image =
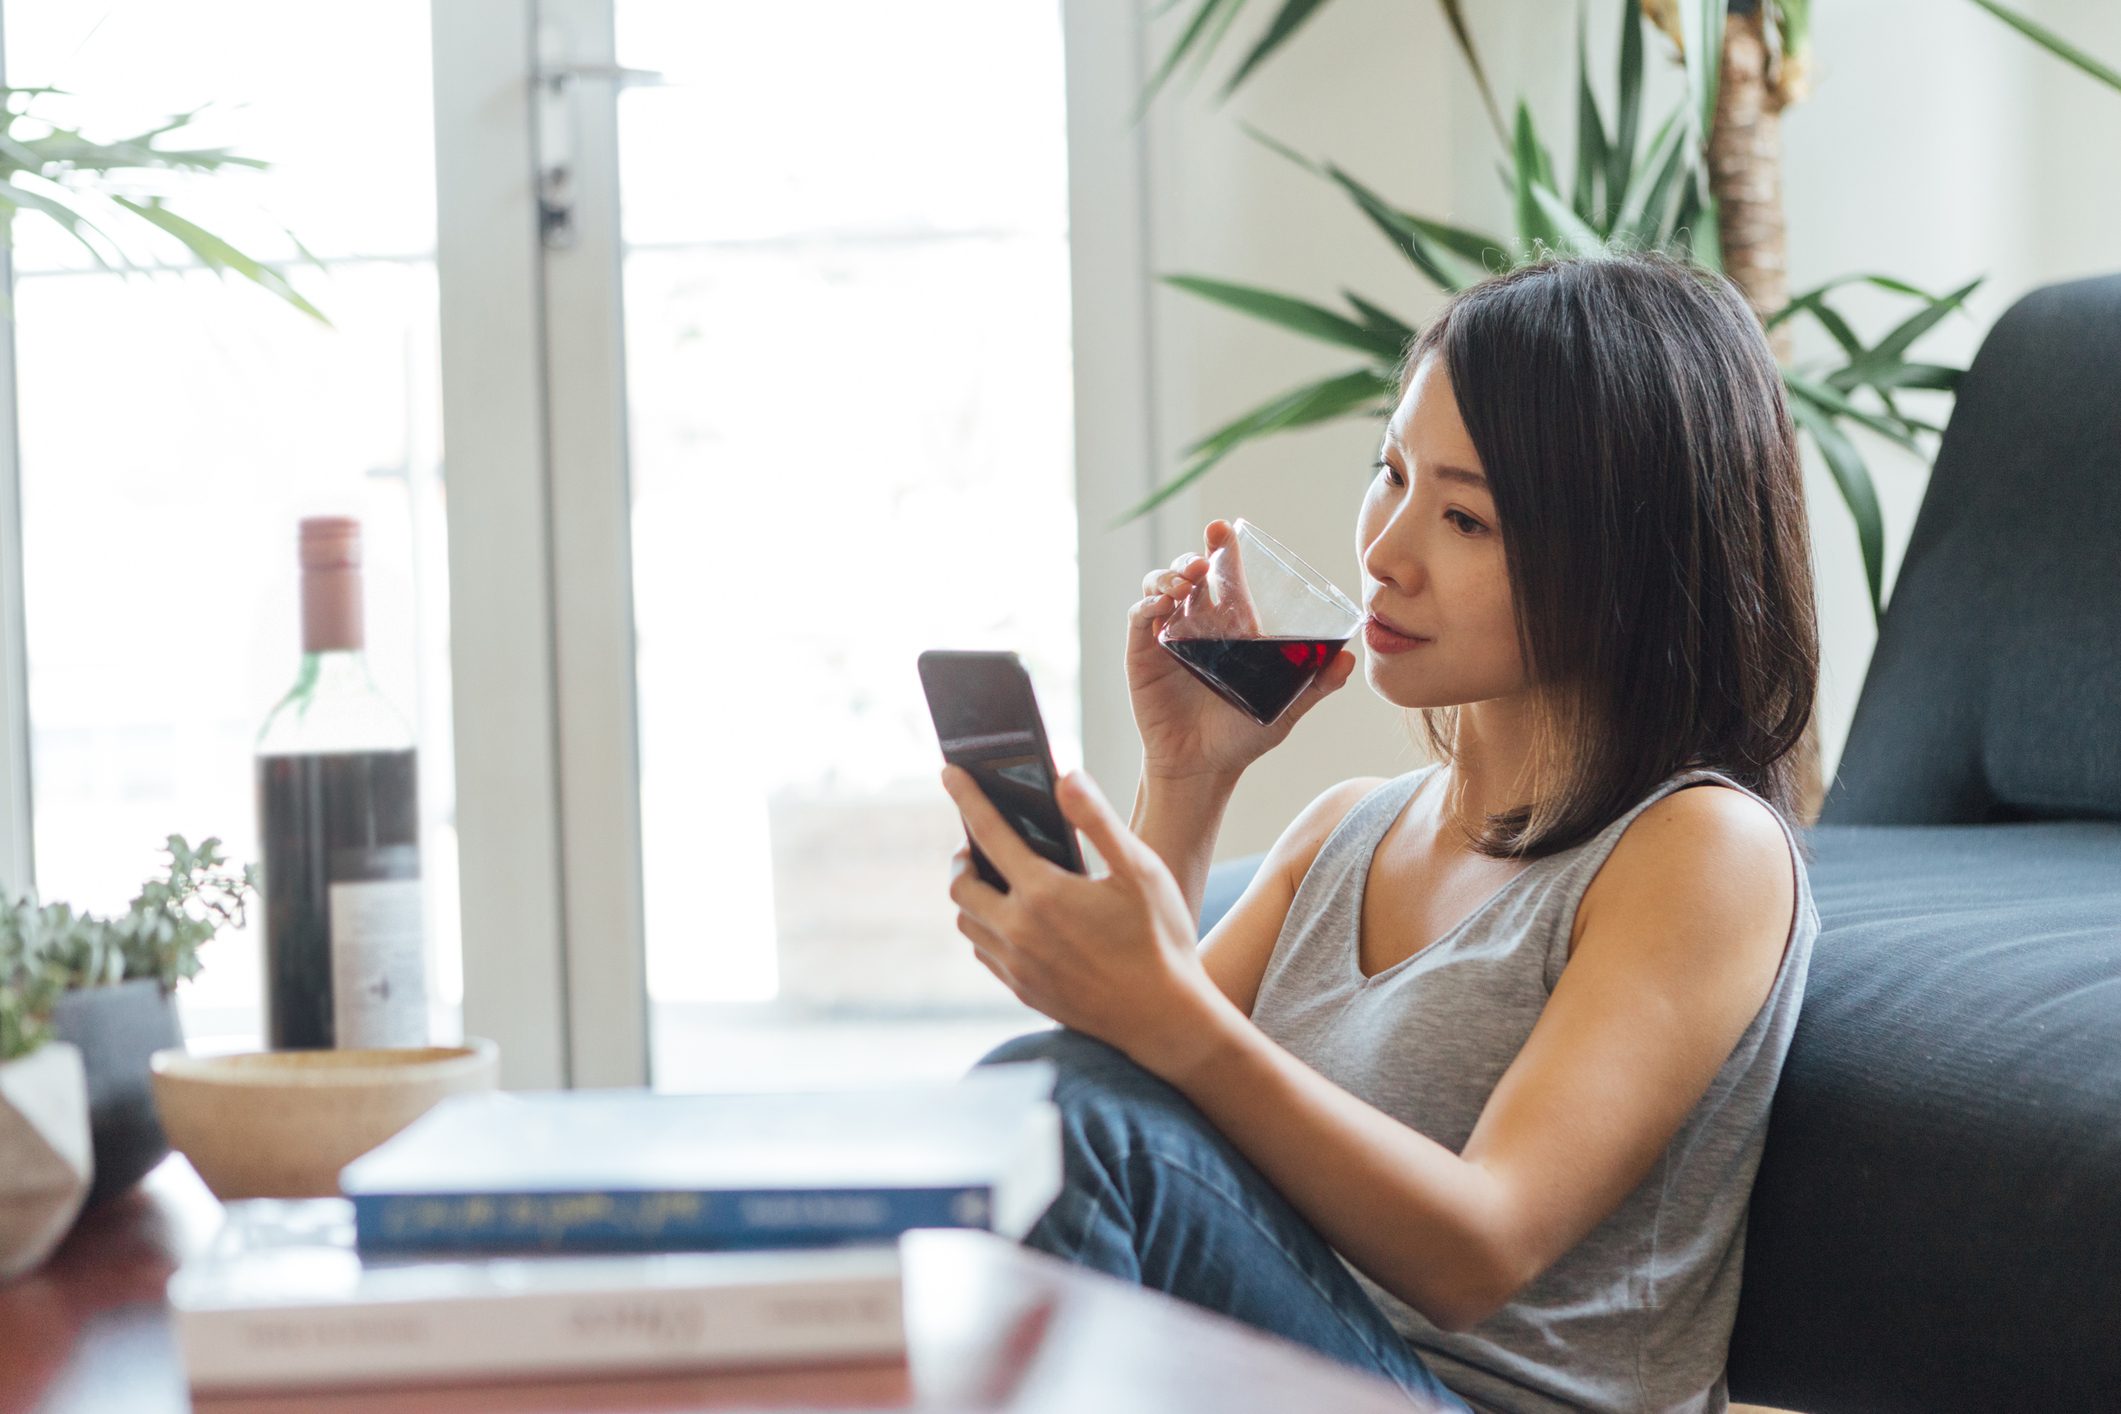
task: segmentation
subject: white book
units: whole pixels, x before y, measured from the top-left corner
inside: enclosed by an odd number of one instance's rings
[[[890,1360],[905,1351],[901,1270],[897,1242],[774,1251],[660,1253],[364,1262],[353,1249],[351,1205],[342,1199],[234,1202],[216,1243],[170,1278],[168,1293],[187,1374],[194,1390],[225,1392],[677,1372],[708,1368]]]

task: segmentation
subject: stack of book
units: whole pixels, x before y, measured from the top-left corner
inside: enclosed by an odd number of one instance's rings
[[[823,1093],[664,1095],[639,1092],[502,1093],[451,1098],[342,1173],[343,1198],[232,1203],[216,1243],[169,1282],[178,1338],[194,1390],[214,1392],[584,1376],[889,1359],[905,1352],[899,1235],[912,1227],[972,1227],[1020,1239],[1060,1191],[1060,1132],[1048,1062],[982,1067],[954,1083]]]

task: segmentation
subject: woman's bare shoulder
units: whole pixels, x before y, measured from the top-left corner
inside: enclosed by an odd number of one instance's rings
[[[1779,958],[1797,907],[1796,861],[1781,823],[1773,810],[1755,796],[1729,786],[1706,782],[1672,791],[1645,809],[1626,829],[1587,890],[1578,915],[1572,951],[1589,913],[1660,912],[1679,906],[1720,906],[1748,920],[1747,941],[1766,957]]]
[[[1361,800],[1394,778],[1382,776],[1365,776],[1342,781],[1319,794],[1286,828],[1270,852],[1268,864],[1281,869],[1292,885],[1302,879],[1327,839]]]

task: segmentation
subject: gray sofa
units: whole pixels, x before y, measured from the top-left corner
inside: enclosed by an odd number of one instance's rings
[[[2015,304],[1989,333],[1963,383],[1884,619],[1842,759],[1810,840],[1812,882],[1823,925],[1750,1207],[1741,1304],[1728,1358],[1733,1399],[1816,1413],[2121,1409],[2121,274],[2046,287]],[[1216,866],[1200,925],[1210,929],[1256,869],[1257,857]]]

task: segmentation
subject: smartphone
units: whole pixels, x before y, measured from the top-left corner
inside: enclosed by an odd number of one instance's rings
[[[1028,672],[1014,652],[931,650],[919,654],[918,669],[945,761],[964,768],[1032,850],[1052,862],[1078,873],[1087,873],[1074,828],[1064,817],[1055,793],[1057,775]],[[1010,887],[968,835],[971,857],[981,879],[1005,893]]]

